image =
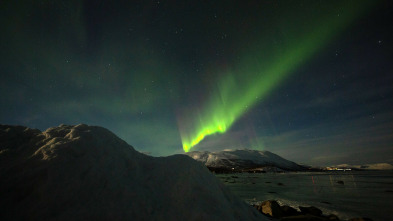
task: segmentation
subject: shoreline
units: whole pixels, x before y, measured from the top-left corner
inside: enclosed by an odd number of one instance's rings
[[[299,221],[304,220],[310,220],[333,221],[331,220],[338,221],[347,221],[345,220],[352,221],[373,221],[373,219],[369,217],[351,216],[351,218],[344,218],[337,214],[331,213],[327,213],[320,208],[312,205],[299,205],[298,207],[294,207],[290,205],[285,204],[276,200],[268,200],[257,203],[246,202],[253,207],[258,210],[261,214],[273,219],[286,221],[297,220]]]
[[[314,206],[322,211],[324,215],[334,214],[341,220],[349,220],[355,217],[366,217],[375,221],[379,221],[388,220],[391,207],[390,197],[393,192],[390,184],[392,181],[393,175],[392,171],[337,171],[330,171],[328,172],[304,172],[274,173],[252,174],[247,173],[227,174],[216,174],[216,177],[220,179],[236,195],[250,205],[259,204],[267,200],[276,200],[281,206],[285,205],[296,208],[299,212],[298,206],[307,207]]]

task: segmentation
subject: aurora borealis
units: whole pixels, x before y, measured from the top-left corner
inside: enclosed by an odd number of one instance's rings
[[[361,161],[366,163],[393,162],[393,111],[393,65],[391,60],[393,48],[392,3],[388,1],[186,1],[179,2],[158,1],[97,1],[3,1],[0,5],[1,41],[0,124],[19,124],[44,130],[53,125],[82,123],[106,127],[140,151],[156,156],[163,156],[191,150],[210,151],[238,148],[266,149],[296,162],[314,164],[356,163]]]
[[[219,93],[208,101],[208,107],[194,120],[194,124],[198,125],[192,136],[182,135],[183,148],[186,153],[201,141],[207,136],[217,133],[224,133],[247,109],[251,108],[262,99],[283,80],[300,65],[305,62],[331,39],[335,35],[349,24],[365,9],[366,5],[359,4],[354,7],[342,6],[347,12],[346,17],[338,19],[333,17],[329,18],[324,18],[318,22],[313,21],[314,24],[307,28],[311,31],[294,35],[294,39],[290,47],[286,48],[280,53],[275,54],[274,49],[265,48],[273,52],[273,57],[277,59],[271,59],[267,65],[262,68],[258,68],[258,59],[254,62],[246,62],[246,64],[240,65],[240,70],[236,70],[237,74],[229,73],[223,78],[225,79],[218,82]],[[251,72],[252,74],[243,76],[244,72]],[[239,79],[244,85],[238,85]],[[258,58],[258,54],[252,56]],[[244,80],[235,78],[247,78]],[[243,68],[243,66],[250,67],[252,68]],[[295,24],[297,27],[301,24]],[[263,51],[258,53],[264,53]],[[251,67],[256,66],[256,68]]]

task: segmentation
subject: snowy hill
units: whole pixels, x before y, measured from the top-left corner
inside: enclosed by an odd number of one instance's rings
[[[232,169],[237,171],[242,170],[252,169],[259,168],[265,168],[262,170],[287,170],[291,171],[304,170],[305,168],[291,161],[289,161],[275,154],[268,151],[261,151],[245,149],[241,149],[239,150],[226,150],[217,152],[199,151],[195,151],[187,153],[186,154],[196,160],[201,162],[205,165],[210,168],[215,168]]]
[[[223,184],[201,164],[183,155],[156,158],[144,155],[136,151],[132,147],[105,128],[82,125],[74,126],[62,125],[42,131],[19,126],[0,125],[0,220],[187,220],[268,220],[254,209],[231,194]]]

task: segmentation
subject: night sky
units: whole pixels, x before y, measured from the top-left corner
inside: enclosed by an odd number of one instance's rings
[[[140,151],[155,156],[163,156],[184,152],[183,149],[216,151],[226,149],[245,148],[271,151],[295,162],[316,165],[353,164],[393,162],[393,3],[389,0],[371,1],[228,1],[104,1],[100,0],[40,1],[16,1],[6,0],[0,2],[0,123],[23,125],[42,130],[62,124],[79,124],[98,125],[109,129]]]

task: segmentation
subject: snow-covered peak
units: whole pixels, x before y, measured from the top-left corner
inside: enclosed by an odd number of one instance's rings
[[[187,153],[187,155],[209,167],[220,167],[224,168],[229,167],[248,168],[264,166],[272,166],[287,170],[296,170],[305,169],[293,162],[287,160],[269,151],[262,151],[246,149],[237,149],[235,150],[225,150],[216,152],[200,151],[195,151]]]

